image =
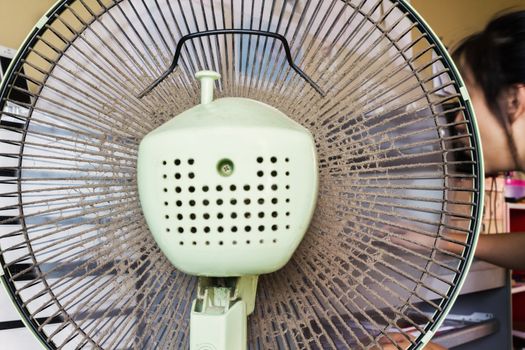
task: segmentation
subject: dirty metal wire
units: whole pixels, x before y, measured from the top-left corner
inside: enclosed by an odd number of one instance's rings
[[[479,207],[479,174],[477,142],[467,110],[449,66],[431,38],[398,1],[382,0],[260,0],[175,0],[66,0],[46,23],[8,76],[0,120],[0,255],[10,288],[39,334],[54,348],[161,349],[186,348],[189,340],[189,313],[196,290],[196,278],[176,270],[159,251],[142,217],[136,189],[136,163],[139,141],[150,131],[199,102],[200,91],[193,74],[202,69],[218,70],[223,77],[217,83],[217,97],[236,96],[255,99],[276,107],[311,131],[317,146],[320,180],[318,204],[310,227],[294,258],[280,271],[260,278],[254,315],[249,316],[249,349],[275,349],[376,348],[380,340],[398,346],[392,333],[401,333],[409,343],[417,344],[408,329],[424,334],[443,314],[445,305],[457,293],[456,282],[465,272]],[[247,34],[201,36],[184,44],[177,69],[143,98],[135,97],[170,66],[178,41],[190,33],[225,29],[246,29],[276,33],[287,38],[294,63],[327,93],[323,98],[288,66],[282,43],[270,37]],[[465,249],[463,254],[448,252],[439,245],[446,241]],[[464,233],[464,240],[451,240],[448,233]],[[16,79],[27,81],[27,87],[14,84]]]

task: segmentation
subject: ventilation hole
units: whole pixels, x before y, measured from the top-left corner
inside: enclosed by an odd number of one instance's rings
[[[219,241],[219,245],[223,245],[223,241]]]
[[[264,218],[265,215],[264,212],[259,212],[258,215],[259,218]]]
[[[272,225],[272,227],[271,227],[273,231],[275,231],[279,228],[278,227],[277,225]]]
[[[224,228],[221,226],[218,227],[218,232],[221,233],[224,231]]]
[[[250,240],[246,240],[246,244],[250,244]]]
[[[166,192],[169,190],[166,188],[164,188],[163,191]]]
[[[286,203],[289,203],[290,201],[290,199],[288,197],[286,200]]]
[[[168,206],[169,203],[168,202],[164,202],[164,205],[167,206]]]
[[[205,241],[205,245],[210,245],[210,242],[209,241]]]
[[[182,206],[182,201],[178,200],[177,199],[176,204],[179,208],[180,207]]]
[[[271,176],[274,177],[278,176],[277,175],[277,170],[276,172],[275,170],[271,172]]]
[[[286,216],[290,216],[290,212],[286,212]]]
[[[175,165],[177,166],[181,164],[181,163],[180,159],[175,159],[174,162]]]
[[[272,241],[273,243],[277,243],[277,239],[273,239]]]
[[[170,228],[166,228],[166,232],[170,232]]]
[[[246,232],[250,232],[251,230],[251,226],[245,226],[245,228],[244,228]]]
[[[203,186],[202,189],[204,192],[208,192],[209,191],[209,187],[207,186]]]
[[[181,227],[179,227],[178,230],[179,233],[183,233],[184,231],[185,230]]]
[[[258,171],[257,174],[258,177],[262,177],[264,175],[263,171]]]
[[[179,193],[182,191],[181,187],[176,187],[175,190],[178,194]]]
[[[193,172],[190,172],[188,175],[189,178],[192,179],[196,176],[195,175]]]
[[[231,185],[230,188],[231,191],[235,191],[236,190],[236,186],[235,185]]]
[[[194,163],[194,159],[190,158],[189,160],[188,158],[188,163],[189,165],[193,165]]]
[[[263,162],[263,158],[262,157],[258,157],[257,160],[258,163],[262,163]]]
[[[258,228],[259,231],[262,232],[264,231],[265,227],[262,225],[261,224]]]
[[[197,219],[196,218],[196,214],[192,213],[190,215],[190,219],[193,220]]]
[[[279,215],[278,214],[275,210],[274,212],[271,213],[273,214],[271,214],[273,218],[275,218]]]
[[[233,232],[237,232],[237,227],[236,226],[232,226],[231,231]]]
[[[277,198],[272,198],[271,202],[274,204],[277,204],[278,202]]]
[[[163,178],[166,179],[167,178],[167,174],[163,174]]]
[[[169,219],[169,215],[165,215],[165,218],[168,219]]]
[[[274,184],[271,186],[272,190],[276,191],[278,188],[279,187],[275,184]]]
[[[231,213],[231,218],[233,219],[237,218],[237,214],[234,212]]]
[[[184,245],[184,242],[180,241],[179,244],[180,245],[182,245],[180,246]]]
[[[191,193],[195,192],[195,187],[191,186],[189,188],[189,192]]]
[[[290,172],[288,171],[284,174],[287,176],[291,175],[290,174]]]
[[[224,217],[222,213],[218,213],[217,216],[218,219],[222,219]]]
[[[180,178],[181,180],[181,174],[180,173],[176,173],[175,175],[175,179],[179,180]]]
[[[210,227],[205,226],[207,227],[204,228],[204,232],[207,233],[211,232],[210,231]]]
[[[262,240],[261,238],[259,241],[260,244],[263,244],[264,242],[263,238]]]
[[[162,164],[165,165],[168,163],[165,161],[163,161]]]
[[[276,163],[277,162],[277,158],[275,157],[271,157],[271,161],[272,163]]]
[[[243,189],[246,191],[249,191],[250,190],[250,186],[248,185],[244,185]]]
[[[190,200],[189,203],[190,206],[195,206],[195,201],[194,200]]]
[[[208,206],[209,204],[209,200],[205,199],[206,200],[202,200],[204,201],[202,202],[204,206]]]
[[[183,215],[182,214],[178,214],[177,216],[178,220],[182,220],[183,219]]]
[[[245,212],[244,215],[245,218],[249,219],[251,217],[251,213],[249,212]]]
[[[290,227],[290,225],[286,225],[286,229],[289,229]]]
[[[221,199],[217,199],[216,203],[218,204],[216,205],[222,205],[223,204],[223,200]]]
[[[203,214],[203,218],[206,220],[207,220],[211,217],[210,216],[208,213],[204,213],[206,214]]]
[[[289,158],[285,158],[285,162],[289,162]]]
[[[287,185],[285,187],[287,190],[291,188],[289,187],[291,186]]]
[[[264,199],[263,198],[259,198],[258,201],[258,203],[262,205],[263,203],[264,205]]]
[[[217,185],[216,188],[216,190],[220,192],[221,190],[222,192],[222,188],[223,189],[221,185]]]
[[[196,241],[193,241],[192,244],[193,245],[195,246],[197,243]]]
[[[190,231],[192,232],[190,233],[196,233],[197,231],[196,227],[191,227]]]
[[[244,203],[247,205],[248,205],[252,202],[251,201],[249,198],[245,198],[247,199],[244,199]]]
[[[230,202],[232,205],[236,205],[237,204],[237,200],[233,198],[230,200]]]
[[[237,241],[233,240],[235,241],[232,241],[232,244],[235,245],[237,244]]]
[[[258,190],[260,191],[264,190],[264,185],[260,184],[259,186],[258,184]]]

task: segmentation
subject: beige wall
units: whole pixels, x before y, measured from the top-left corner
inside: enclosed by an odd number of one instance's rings
[[[410,0],[413,5],[448,46],[454,45],[464,37],[476,31],[481,30],[486,23],[498,12],[513,8],[525,9],[525,0]],[[55,0],[0,0],[0,45],[14,48],[18,48],[27,34],[42,15],[54,4]]]
[[[45,12],[54,4],[56,0],[0,0],[0,45],[12,48],[18,48],[36,23]]]
[[[411,3],[448,47],[452,47],[461,41],[461,39],[467,36],[483,29],[486,24],[497,14],[506,11],[516,9],[525,9],[525,0],[411,0]]]

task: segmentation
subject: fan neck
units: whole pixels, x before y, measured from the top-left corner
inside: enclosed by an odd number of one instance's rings
[[[199,277],[197,297],[192,306],[190,324],[190,349],[200,349],[209,344],[213,344],[217,350],[240,349],[246,349],[247,339],[247,316],[254,311],[257,284],[258,276],[243,276],[228,278],[219,278]]]

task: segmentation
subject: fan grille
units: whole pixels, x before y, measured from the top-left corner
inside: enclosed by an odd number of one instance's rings
[[[155,245],[141,214],[136,187],[136,157],[140,139],[165,121],[198,103],[199,89],[193,78],[195,71],[212,68],[224,77],[218,82],[218,96],[248,97],[272,105],[310,130],[315,138],[320,166],[319,202],[308,233],[290,263],[277,273],[261,276],[254,314],[249,319],[249,349],[282,349],[371,348],[381,340],[397,344],[391,333],[400,332],[415,348],[427,333],[435,330],[453,301],[470,262],[481,209],[482,174],[478,135],[469,109],[460,92],[462,84],[433,35],[402,2],[365,0],[340,1],[156,0],[75,0],[59,2],[48,14],[45,23],[33,31],[19,53],[0,90],[1,116],[1,207],[0,244],[4,283],[38,336],[51,348],[184,348],[188,341],[189,313],[197,280],[174,269]],[[263,30],[282,34],[288,41],[295,63],[327,93],[324,98],[290,68],[276,39],[240,34],[198,38],[187,42],[174,72],[142,100],[136,97],[170,65],[178,39],[188,33],[227,28]],[[453,232],[465,233],[464,240],[451,242],[464,248],[462,255],[443,251],[439,246]],[[16,79],[28,79],[27,91],[13,85]],[[14,98],[22,92],[30,102]],[[410,338],[407,329],[417,330]]]

